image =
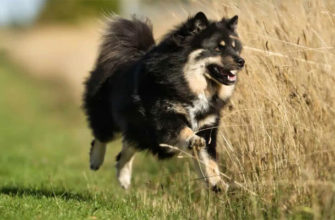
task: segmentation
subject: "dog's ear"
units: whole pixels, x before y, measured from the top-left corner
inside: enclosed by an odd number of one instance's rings
[[[208,24],[209,23],[207,18],[205,14],[201,11],[199,12],[188,20],[187,24],[188,28],[188,31],[191,33],[198,33],[206,28],[207,28]]]
[[[185,24],[185,33],[182,33],[186,36],[196,34],[207,28],[209,22],[206,16],[203,12],[200,11],[192,17],[189,18]]]
[[[226,21],[227,28],[233,31],[235,31],[237,27],[238,21],[238,16],[236,15]]]
[[[178,27],[177,31],[172,34],[172,39],[179,45],[183,44],[189,37],[193,36],[198,33],[207,28],[209,22],[206,16],[203,12],[199,12],[192,17],[191,17],[184,23],[180,26]]]

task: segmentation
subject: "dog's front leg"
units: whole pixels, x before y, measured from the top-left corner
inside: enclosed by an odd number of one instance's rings
[[[199,177],[203,179],[208,187],[215,192],[227,191],[228,187],[228,185],[221,180],[221,176],[218,165],[215,159],[211,158],[206,148],[202,148],[199,150],[194,150],[193,154],[195,158],[194,157],[194,162],[196,167],[198,171]]]
[[[225,190],[226,186],[221,179],[219,169],[216,160],[216,134],[217,130],[209,131],[211,130],[205,130],[196,134],[190,127],[186,125],[185,121],[187,121],[185,115],[181,114],[176,114],[173,112],[171,113],[167,113],[163,114],[158,118],[165,119],[159,123],[159,124],[162,129],[160,130],[159,134],[161,134],[160,139],[160,143],[175,146],[183,150],[190,150],[194,153],[195,163],[200,176],[207,184],[212,190],[216,191]]]
[[[206,129],[202,129],[202,131],[198,132],[198,135],[206,140],[205,147],[194,151],[193,153],[195,157],[195,166],[197,167],[200,178],[203,178],[209,188],[215,192],[226,191],[228,190],[228,185],[222,180],[221,175],[217,161],[216,142],[216,138],[218,130],[215,125],[214,128]]]
[[[211,189],[216,192],[223,191],[227,190],[227,185],[222,181],[218,165],[216,161],[216,134],[217,130],[200,132],[196,135],[190,127],[185,127],[180,130],[178,141],[179,146],[188,147],[193,153],[195,165],[198,171],[199,175]]]
[[[185,127],[181,129],[179,134],[178,137],[178,142],[177,144],[179,147],[191,149],[196,148],[194,149],[200,150],[200,149],[205,147],[206,146],[206,142],[205,139],[195,134],[192,129],[186,126]]]

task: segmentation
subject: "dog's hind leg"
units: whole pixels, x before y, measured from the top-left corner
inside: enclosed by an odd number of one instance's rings
[[[123,140],[123,144],[121,152],[118,154],[116,159],[117,161],[116,165],[117,173],[117,177],[120,184],[122,188],[127,189],[128,189],[131,183],[132,167],[132,165],[136,151],[136,150],[130,143],[125,140]]]
[[[105,155],[106,149],[106,143],[104,143],[96,139],[94,140],[93,140],[91,144],[90,157],[90,168],[93,170],[98,170],[103,163]]]

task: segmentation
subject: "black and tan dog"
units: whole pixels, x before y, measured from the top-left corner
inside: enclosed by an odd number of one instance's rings
[[[237,74],[244,65],[244,61],[240,56],[242,48],[236,30],[238,19],[237,15],[230,19],[224,18],[218,21],[209,20],[204,13],[199,12],[170,32],[156,45],[154,40],[150,23],[134,18],[130,20],[114,17],[109,23],[95,68],[86,82],[86,90],[84,96],[84,106],[94,137],[90,154],[91,169],[97,170],[103,162],[107,143],[113,139],[115,133],[121,132],[123,139],[123,145],[122,150],[117,157],[117,176],[122,188],[130,187],[132,166],[135,153],[142,150],[149,150],[160,158],[168,158],[179,152],[171,148],[165,147],[161,144],[175,146],[183,150],[195,148],[200,163],[196,163],[201,171],[208,186],[215,191],[219,191],[225,184],[221,179],[217,163],[216,140],[220,118],[220,111],[232,94],[237,80]]]

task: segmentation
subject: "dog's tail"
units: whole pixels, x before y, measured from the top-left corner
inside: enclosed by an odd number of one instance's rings
[[[123,19],[115,16],[108,22],[108,27],[103,37],[103,41],[100,49],[99,54],[95,68],[91,73],[85,84],[85,92],[83,98],[83,107],[87,115],[87,118],[94,135],[100,142],[107,142],[113,138],[113,134],[118,130],[109,111],[111,103],[108,102],[108,98],[105,97],[106,93],[103,89],[104,82],[115,73],[124,69],[138,60],[155,44],[152,32],[152,28],[149,20],[142,21],[134,17],[132,20]]]
[[[133,63],[142,57],[155,43],[153,36],[151,22],[147,19],[143,20],[133,17],[132,20],[124,19],[114,15],[107,24],[107,30],[103,36],[103,41],[99,52],[99,56],[97,61],[95,70],[91,72],[90,76],[86,82],[86,96],[93,96],[108,77],[109,77],[123,65]]]

